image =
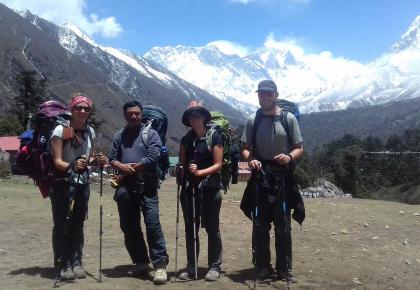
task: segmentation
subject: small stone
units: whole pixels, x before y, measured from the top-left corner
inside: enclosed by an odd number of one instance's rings
[[[405,262],[407,265],[411,265],[411,262],[408,260],[407,260]]]
[[[403,243],[404,245],[408,245],[408,240],[404,240]]]
[[[362,248],[362,252],[363,251],[367,252],[368,250],[366,248]]]
[[[404,213],[404,211],[399,211],[399,212],[402,216]]]
[[[337,233],[336,232],[332,232],[331,235],[337,235]]]
[[[368,227],[369,226],[368,223],[364,223],[363,225],[364,227]]]
[[[389,229],[390,228],[387,224],[385,227],[385,229]]]
[[[395,276],[393,276],[392,279],[395,280],[398,278]]]
[[[3,255],[7,253],[5,250],[1,249],[0,250],[0,254]]]
[[[380,238],[378,236],[374,236],[373,238],[372,236],[372,240],[376,240]]]
[[[358,256],[357,255],[353,255],[352,258],[357,258]]]
[[[340,234],[344,234],[343,235],[347,234],[347,231],[348,230],[344,229],[340,231]]]
[[[370,220],[371,219],[375,218],[373,216],[369,216]]]
[[[414,216],[420,216],[420,214],[418,213],[414,213]]]
[[[360,285],[362,285],[362,282],[360,282],[359,278],[355,277],[357,278],[353,278],[352,282],[355,284]]]
[[[316,255],[320,253],[320,249],[316,249],[316,251],[312,254]]]
[[[419,265],[420,263],[420,259],[416,259],[416,261]]]

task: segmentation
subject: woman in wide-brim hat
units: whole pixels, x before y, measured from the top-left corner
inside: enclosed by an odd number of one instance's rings
[[[222,244],[219,226],[219,217],[222,200],[222,190],[220,174],[223,158],[223,146],[222,137],[217,130],[211,130],[209,124],[211,117],[210,112],[205,108],[201,106],[192,106],[184,112],[182,119],[182,123],[191,129],[181,140],[179,155],[179,159],[183,168],[185,168],[181,194],[181,203],[184,217],[186,238],[187,264],[187,268],[179,275],[179,279],[184,280],[188,280],[194,278],[197,267],[196,262],[198,258],[199,246],[198,232],[199,228],[200,220],[208,235],[208,269],[205,278],[208,281],[214,281],[218,279],[220,275],[222,260]],[[195,220],[193,217],[193,193],[195,196]],[[194,240],[196,241],[197,257],[195,257],[194,248]],[[194,226],[196,227],[196,238],[194,239]],[[212,133],[211,139],[207,136]]]

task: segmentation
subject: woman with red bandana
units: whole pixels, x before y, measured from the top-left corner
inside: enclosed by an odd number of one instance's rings
[[[70,101],[71,118],[68,124],[58,125],[53,131],[51,137],[51,148],[55,172],[55,177],[50,195],[53,215],[53,227],[52,240],[55,266],[60,268],[60,280],[72,280],[76,278],[86,278],[82,265],[82,253],[84,241],[83,225],[87,214],[90,191],[89,184],[89,173],[87,169],[88,161],[94,157],[94,144],[95,134],[93,129],[86,122],[92,110],[92,102],[88,97],[77,93]],[[106,156],[99,154],[97,160],[98,165],[104,165],[107,161]]]

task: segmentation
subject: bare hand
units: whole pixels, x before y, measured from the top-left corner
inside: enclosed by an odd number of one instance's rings
[[[122,164],[118,167],[118,171],[119,170],[124,174],[131,175],[135,173],[136,171],[134,167],[132,167],[136,164],[134,163],[125,163],[127,164]]]
[[[273,159],[277,161],[280,165],[284,165],[289,163],[291,161],[291,157],[288,155],[284,154],[280,154],[276,156]]]
[[[74,164],[73,169],[75,172],[79,172],[85,170],[87,166],[87,162],[86,159],[82,158],[78,159],[77,159]]]
[[[188,170],[191,171],[189,172],[195,175],[195,173],[198,169],[197,168],[197,164],[193,163],[192,163],[188,166]]]
[[[250,168],[253,170],[257,170],[258,171],[261,169],[262,165],[260,161],[254,159],[250,161],[249,160],[249,164],[248,162]]]
[[[102,167],[108,163],[108,159],[101,151],[98,155],[98,160],[97,158],[98,165]]]

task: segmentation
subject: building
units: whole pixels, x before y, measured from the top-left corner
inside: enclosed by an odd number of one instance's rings
[[[0,151],[4,151],[9,153],[9,154],[15,156],[19,148],[20,142],[20,141],[18,138],[18,136],[2,136],[4,137],[0,137]]]

